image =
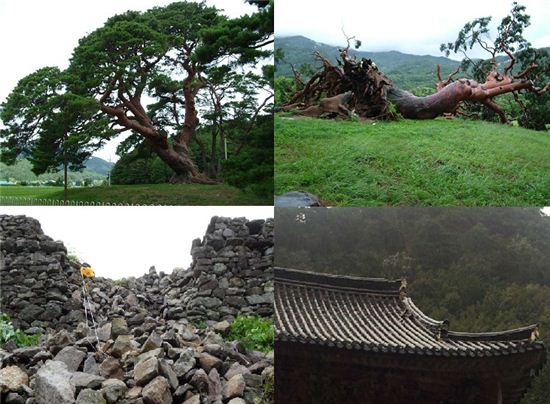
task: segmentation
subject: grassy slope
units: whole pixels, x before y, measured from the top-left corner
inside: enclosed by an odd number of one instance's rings
[[[69,188],[68,200],[91,202],[143,204],[182,205],[272,205],[272,199],[260,198],[248,193],[243,192],[236,188],[224,184],[216,185],[184,184],[173,185],[169,184],[157,184],[153,185],[114,185],[110,187]],[[28,197],[34,198],[63,199],[63,187],[36,187],[14,186],[0,187],[0,195]]]
[[[430,206],[434,205],[493,206],[542,206],[550,204],[550,134],[480,121],[450,120],[441,119],[426,121],[403,120],[398,122],[382,122],[372,123],[334,121],[277,116],[275,120],[275,193],[279,194],[291,190],[305,190],[317,195],[327,204],[357,206],[402,205]]]

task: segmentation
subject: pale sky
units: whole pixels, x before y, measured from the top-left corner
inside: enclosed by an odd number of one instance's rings
[[[4,101],[20,79],[40,68],[47,66],[57,66],[63,69],[67,68],[70,57],[80,38],[100,27],[110,17],[128,10],[137,10],[144,11],[155,6],[162,6],[174,2],[174,0],[0,0],[0,53],[2,60],[0,87],[0,104]],[[224,10],[224,14],[232,18],[256,12],[257,8],[246,3],[242,0],[206,0],[207,4]],[[113,162],[117,160],[116,147],[124,137],[120,136],[93,155],[109,160],[110,156]]]
[[[512,7],[512,1],[502,0],[464,0],[460,1],[438,0],[421,0],[417,1],[395,0],[373,1],[341,0],[336,1],[300,0],[277,0],[275,11],[275,36],[303,35],[318,42],[341,46],[346,44],[342,29],[350,36],[354,36],[362,41],[361,50],[372,51],[384,51],[395,50],[410,54],[445,56],[438,50],[441,43],[454,42],[459,31],[465,23],[480,17],[492,16],[495,28]],[[518,3],[527,7],[526,13],[531,16],[531,26],[526,29],[524,36],[536,47],[550,47],[550,0],[519,0]]]
[[[92,266],[97,276],[115,279],[132,276],[138,277],[148,272],[150,266],[155,266],[158,272],[171,273],[175,267],[188,268],[191,262],[190,250],[192,239],[203,237],[212,216],[245,217],[250,220],[273,218],[273,207],[248,206],[238,207],[193,206],[189,207],[63,207],[13,206],[0,208],[0,214],[23,215],[32,217],[40,221],[44,233],[54,239],[63,241],[70,253],[75,255]]]

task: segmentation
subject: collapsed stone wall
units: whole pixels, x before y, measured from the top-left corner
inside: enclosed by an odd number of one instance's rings
[[[177,287],[167,291],[167,303],[169,307],[165,313],[166,318],[176,318],[184,314],[189,318],[207,318],[215,320],[230,318],[238,314],[248,314],[269,315],[273,314],[273,239],[274,225],[273,220],[265,221],[261,220],[249,221],[243,218],[234,219],[213,217],[204,238],[193,240],[191,252],[193,259],[189,285],[181,296]]]
[[[223,404],[271,403],[274,372],[273,353],[248,350],[241,342],[230,339],[230,322],[238,313],[273,315],[273,219],[251,221],[241,218],[213,217],[203,238],[193,241],[191,251],[193,261],[189,269],[178,269],[167,275],[152,268],[144,276],[117,281],[97,277],[91,282],[89,307],[96,313],[97,333],[85,325],[81,286],[80,263],[69,260],[65,246],[43,234],[39,222],[29,217],[0,215],[0,270],[1,310],[9,314],[15,326],[29,333],[40,331],[42,335],[37,346],[17,348],[13,340],[0,348],[0,402],[36,404],[49,403],[103,404],[110,403],[145,404]]]
[[[203,238],[194,240],[191,247],[192,263],[189,269],[175,269],[171,274],[159,273],[153,267],[141,277],[115,281],[99,277],[93,279],[90,290],[91,308],[96,315],[96,320],[100,325],[114,316],[125,317],[130,324],[140,324],[147,315],[168,320],[185,318],[198,322],[232,320],[237,314],[253,314],[268,316],[273,314],[273,250],[274,224],[272,219],[248,221],[244,218],[213,217]],[[79,271],[80,263],[70,261],[64,244],[44,234],[38,221],[25,216],[0,215],[0,268],[1,310],[9,315],[16,326],[24,330],[71,329],[84,320],[82,281]]]
[[[67,251],[62,242],[55,241],[43,233],[39,221],[28,217],[0,215],[0,274],[1,310],[11,316],[15,325],[25,329],[33,325],[46,324],[51,328],[57,329],[70,324],[74,324],[82,318],[79,312],[74,312],[74,309],[82,308],[82,304],[77,308],[69,302],[72,290],[68,277],[76,271],[71,266],[67,257]]]

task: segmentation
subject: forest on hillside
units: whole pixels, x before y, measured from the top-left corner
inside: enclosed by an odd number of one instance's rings
[[[29,185],[50,184],[63,185],[63,171],[61,170],[48,172],[37,175],[32,171],[32,163],[27,159],[19,159],[14,165],[7,165],[0,162],[0,180],[11,181],[21,185]],[[94,183],[100,183],[107,180],[108,172],[104,171],[104,165],[93,164],[96,158],[92,157],[93,160],[89,160],[84,163],[84,168],[79,170],[68,170],[68,179],[69,183],[79,185],[86,185]],[[97,159],[106,163],[104,160]]]
[[[418,306],[428,315],[439,320],[448,319],[452,330],[472,332],[509,329],[535,323],[539,323],[541,340],[550,342],[550,218],[537,208],[341,208],[336,209],[277,209],[277,249],[275,257],[275,265],[305,270],[367,277],[406,278],[409,283],[409,294]],[[550,389],[550,366],[546,366],[521,404],[545,403]]]
[[[460,62],[442,56],[438,57],[427,55],[417,55],[402,53],[397,51],[377,52],[371,52],[351,49],[349,53],[359,59],[365,58],[374,60],[380,69],[399,87],[417,93],[425,92],[433,88],[436,80],[436,71],[434,67],[439,63],[441,66],[443,75],[448,75],[459,66]],[[293,78],[293,67],[303,72],[305,78],[309,78],[312,72],[321,66],[320,61],[315,59],[314,52],[316,51],[326,56],[330,61],[337,63],[339,55],[338,46],[334,46],[316,42],[304,36],[292,36],[288,37],[277,37],[275,41],[275,47],[281,57],[276,60],[275,78],[281,83],[287,78]]]

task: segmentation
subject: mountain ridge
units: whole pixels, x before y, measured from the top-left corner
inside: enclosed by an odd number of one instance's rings
[[[51,173],[45,173],[38,176],[32,172],[32,165],[30,161],[25,158],[18,161],[13,165],[10,166],[0,163],[0,180],[8,180],[12,179],[18,181],[23,181],[27,182],[34,181],[44,181],[60,179],[63,175],[62,170]],[[92,156],[84,163],[84,169],[80,171],[75,171],[69,170],[69,181],[84,181],[85,179],[98,180],[102,180],[106,178],[111,169],[114,164],[98,157]]]
[[[360,51],[351,49],[350,54],[359,58],[368,58],[374,60],[379,67],[398,87],[408,90],[420,87],[434,87],[437,80],[436,73],[436,65],[441,64],[442,75],[448,75],[459,66],[460,62],[442,56],[422,55],[415,55],[393,50],[380,52]],[[339,54],[337,46],[315,41],[302,35],[292,35],[294,36],[279,37],[275,38],[275,49],[282,49],[284,53],[284,60],[276,62],[276,76],[292,76],[291,63],[297,68],[304,64],[309,64],[313,67],[319,66],[319,62],[315,60],[313,54],[316,50],[335,64]]]
[[[349,53],[358,58],[365,58],[372,59],[384,73],[397,87],[411,91],[424,93],[416,95],[426,95],[426,88],[434,90],[437,81],[436,70],[438,63],[441,67],[441,76],[445,77],[456,70],[462,63],[444,56],[422,55],[416,55],[394,50],[373,52],[350,49]],[[290,66],[291,63],[297,70],[304,64],[308,64],[315,68],[321,65],[315,59],[313,54],[316,50],[336,65],[339,55],[338,46],[315,41],[302,35],[291,35],[275,38],[275,49],[283,49],[284,57],[276,62],[275,77],[283,76],[292,77],[293,73]],[[508,59],[504,54],[497,56],[497,62],[502,63]],[[550,47],[542,47],[538,49],[550,51]]]
[[[114,163],[105,160],[99,157],[91,156],[85,163],[85,167],[89,170],[100,174],[107,175],[110,171],[114,165]]]

